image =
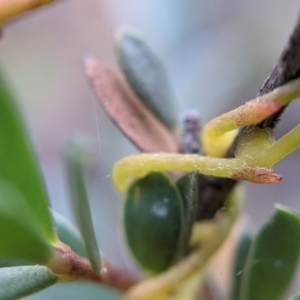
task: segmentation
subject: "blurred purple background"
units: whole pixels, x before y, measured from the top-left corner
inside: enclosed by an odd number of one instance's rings
[[[109,177],[111,168],[117,159],[136,152],[133,146],[119,133],[98,104],[84,74],[81,60],[84,55],[91,54],[108,63],[115,65],[112,41],[113,31],[124,25],[133,27],[141,32],[149,44],[165,64],[178,101],[178,111],[188,108],[199,108],[203,123],[215,116],[254,98],[280,53],[297,17],[299,5],[297,0],[255,0],[251,1],[223,0],[214,1],[204,0],[142,0],[88,0],[66,0],[37,11],[7,26],[0,44],[0,60],[11,80],[24,110],[40,158],[53,208],[72,220],[69,209],[61,153],[67,139],[79,131],[101,142],[99,147],[101,155],[100,170],[93,184],[92,210],[98,241],[102,251],[118,265],[124,266],[125,260],[116,237],[119,224],[121,204],[120,197],[113,188]],[[274,168],[276,172],[284,176],[284,180],[279,184],[272,186],[246,184],[246,208],[253,222],[253,226],[256,230],[271,214],[274,204],[278,202],[300,211],[300,201],[299,168],[300,152],[298,151]],[[278,137],[299,123],[299,103],[295,102],[286,112],[276,132]],[[56,289],[38,294],[29,299],[52,299]],[[69,299],[64,288],[55,299]],[[292,290],[297,290],[296,284]]]

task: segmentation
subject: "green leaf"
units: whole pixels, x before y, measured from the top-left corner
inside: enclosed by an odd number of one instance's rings
[[[87,252],[88,257],[95,272],[99,274],[101,265],[100,258],[100,254],[97,243],[93,225],[86,187],[85,178],[85,172],[92,159],[93,155],[84,140],[77,139],[68,144],[65,154],[68,182],[72,209],[80,232],[83,238]]]
[[[73,225],[70,221],[60,214],[53,210],[51,210],[55,226],[56,232],[60,241],[61,241],[70,247],[77,255],[88,258],[87,253],[84,242],[78,231]]]
[[[58,281],[58,277],[53,274],[49,269],[43,266],[21,266],[17,267],[9,267],[0,269],[0,300],[14,300],[35,293],[48,287],[54,284]]]
[[[236,250],[232,273],[232,285],[231,287],[229,300],[240,300],[241,287],[244,270],[246,262],[250,248],[253,238],[252,239],[252,234],[250,234],[249,230],[245,229],[242,233],[240,237],[238,245]]]
[[[27,207],[26,202],[20,193],[12,185],[2,181],[0,184],[0,239],[1,243],[0,250],[0,259],[9,261],[13,260],[20,261],[29,261],[33,263],[40,263],[42,264],[48,261],[53,255],[53,248],[39,225],[39,221],[31,210]]]
[[[275,212],[259,232],[250,251],[249,256],[246,262],[246,266],[241,289],[242,294],[240,299],[245,300],[263,300],[270,299],[275,300],[280,298],[288,286],[297,267],[300,249],[300,240],[299,236],[300,228],[300,222],[299,215],[281,206],[276,206]]]
[[[84,281],[75,281],[67,284],[63,283],[58,283],[51,287],[36,294],[26,297],[26,300],[61,300],[84,300],[82,299],[91,300],[118,300],[122,299],[122,293],[115,289],[111,289],[106,286]]]
[[[162,64],[149,47],[145,44],[143,40],[136,35],[123,30],[117,36],[115,47],[118,63],[132,89],[140,99],[169,129],[174,129],[177,124],[177,114],[174,108],[175,103],[168,79]]]
[[[0,268],[7,267],[16,266],[25,265],[29,265],[26,263],[22,264],[24,263],[18,261],[14,262],[13,260],[1,259],[0,262]]]
[[[124,207],[124,224],[125,234],[129,248],[137,261],[144,269],[152,273],[158,273],[166,269],[175,262],[178,255],[180,239],[183,231],[184,211],[182,199],[177,189],[163,173],[150,173],[145,177],[134,182],[129,189],[126,196]]]
[[[11,260],[7,259],[0,259],[0,268],[4,267],[21,266],[34,264],[32,262],[23,260],[9,259]]]
[[[17,186],[24,197],[23,199],[34,213],[39,222],[39,226],[43,229],[44,233],[50,241],[55,241],[55,234],[51,218],[48,207],[48,199],[34,151],[21,116],[16,106],[15,100],[8,87],[2,74],[0,74],[0,158],[0,178],[5,179]]]
[[[192,230],[196,217],[198,201],[198,194],[197,177],[197,173],[191,173],[184,176],[178,180],[176,184],[179,191],[183,200],[184,212],[185,217],[183,227],[183,232],[180,244],[181,254],[184,255],[188,249],[188,244],[191,236]]]

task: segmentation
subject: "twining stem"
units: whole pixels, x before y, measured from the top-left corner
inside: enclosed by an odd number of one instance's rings
[[[289,132],[282,137],[278,140],[272,143],[267,146],[261,151],[259,151],[255,154],[251,155],[252,162],[260,166],[268,168],[271,167],[299,148],[300,142],[300,124],[299,124]]]
[[[292,152],[300,145],[300,127],[298,126],[275,143],[271,140],[266,129],[253,128],[248,134],[243,137],[247,142],[240,140],[238,152],[244,152],[244,155],[237,155],[233,159],[217,158],[225,154],[228,148],[224,149],[224,137],[230,141],[227,145],[234,139],[234,135],[229,136],[234,129],[258,123],[280,110],[281,107],[286,105],[300,96],[300,79],[296,79],[283,86],[276,89],[269,93],[259,97],[234,110],[215,118],[204,127],[202,135],[203,148],[208,156],[188,155],[166,153],[150,154],[144,154],[127,157],[121,160],[114,166],[113,173],[113,180],[120,191],[125,192],[127,188],[134,179],[140,178],[151,172],[190,172],[197,171],[202,174],[216,177],[231,178],[237,180],[246,180],[255,183],[274,183],[280,181],[282,178],[274,174],[270,168]],[[220,153],[220,147],[224,150],[221,150],[225,153]],[[242,151],[240,144],[244,144]]]
[[[70,247],[61,242],[57,242],[55,246],[56,253],[54,257],[47,263],[47,267],[60,277],[60,281],[67,281],[84,280],[91,281],[96,283],[105,285],[121,290],[125,291],[137,282],[129,275],[116,268],[103,259],[102,265],[102,269],[100,273],[95,273],[92,268],[89,261],[85,258],[81,257],[74,253]]]
[[[239,214],[242,205],[240,197],[232,196],[227,203],[225,209],[216,219],[197,223],[195,228],[193,240],[198,243],[202,242],[200,247],[196,248],[191,254],[165,272],[157,276],[144,281],[130,289],[126,294],[123,300],[162,300],[170,292],[176,289],[185,280],[197,273],[206,266],[209,259],[222,244],[227,237],[233,225]]]
[[[289,132],[275,142],[272,134],[272,130],[269,128],[259,129],[261,128],[251,128],[246,135],[245,133],[241,139],[240,137],[239,143],[236,150],[236,159],[244,159],[249,165],[254,166],[258,166],[262,167],[269,168],[275,165],[287,156],[296,150],[300,145],[300,124],[299,124]]]
[[[257,124],[278,112],[282,106],[285,106],[300,96],[300,79],[296,79],[276,89],[269,93],[252,100],[237,108],[212,120],[204,127],[201,135],[203,150],[207,155],[215,157],[224,157],[227,150],[224,146],[224,135],[229,132],[235,129]],[[235,136],[232,136],[227,144],[230,145]],[[221,146],[222,151],[219,150]]]
[[[194,155],[179,154],[161,153],[156,154],[143,154],[126,157],[116,163],[113,169],[113,179],[116,186],[121,192],[125,192],[127,188],[135,179],[144,177],[147,174],[151,172],[164,172],[168,171],[179,172],[192,172],[196,170],[204,174],[222,177],[231,177],[232,173],[240,167],[240,162],[226,159],[218,159]],[[233,165],[228,161],[233,162]],[[217,168],[219,164],[220,168]]]
[[[117,162],[113,169],[113,180],[116,186],[121,192],[125,192],[130,184],[136,179],[144,177],[147,174],[151,172],[185,172],[187,173],[197,171],[202,174],[218,177],[232,178],[238,180],[246,180],[255,183],[274,183],[279,181],[282,179],[278,175],[274,174],[272,170],[247,164],[247,162],[244,157],[231,159],[206,157],[207,156],[179,154],[160,153],[156,154],[144,154],[129,156]]]

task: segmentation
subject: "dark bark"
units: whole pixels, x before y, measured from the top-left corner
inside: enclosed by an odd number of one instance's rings
[[[258,96],[265,94],[271,91],[280,86],[285,84],[294,79],[298,78],[300,75],[300,16],[299,14],[297,22],[291,35],[282,53],[272,71],[264,83],[258,94]],[[272,117],[261,123],[262,127],[274,127],[275,124],[272,121]]]
[[[300,77],[300,16],[299,14],[297,22],[291,35],[283,51],[273,69],[260,90],[258,96],[264,95],[278,87],[285,84],[294,79]],[[215,178],[199,175],[198,180],[198,188],[199,198],[197,219],[200,220],[212,218],[219,209],[224,206],[227,197],[237,182],[234,180],[226,178]],[[233,157],[237,145],[241,137],[255,127],[265,128],[267,127],[274,128],[280,119],[280,118],[286,107],[285,106],[278,112],[255,126],[246,127],[241,129],[237,137],[227,153],[228,158]]]
[[[298,78],[300,75],[300,15],[298,15],[298,19],[296,23],[292,33],[289,38],[278,60],[270,74],[265,81],[259,92],[257,96],[260,96],[272,91],[276,88],[287,83],[292,80]],[[252,129],[250,128],[257,127],[264,128],[269,127],[273,129],[276,125],[280,119],[280,118],[286,107],[287,106],[283,106],[279,112],[275,114],[263,121],[259,124],[252,126],[246,127],[241,129],[235,141],[229,151],[227,157],[233,157],[236,146],[242,135]]]
[[[206,219],[210,219],[213,218],[217,211],[224,206],[224,204],[228,196],[237,182],[235,180],[228,178],[221,178],[211,177],[199,174],[198,177],[198,198],[197,213],[196,218],[198,221]]]

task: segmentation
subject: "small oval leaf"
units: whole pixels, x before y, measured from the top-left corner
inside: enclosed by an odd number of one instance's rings
[[[300,219],[298,214],[281,206],[276,206],[276,210],[269,220],[260,231],[255,239],[246,262],[246,266],[242,284],[240,300],[263,300],[270,299],[275,300],[280,298],[288,286],[296,269],[300,251],[300,241],[299,237],[300,227]]]
[[[181,197],[177,189],[163,173],[150,173],[145,177],[134,182],[129,189],[126,196],[124,207],[124,223],[125,235],[130,249],[135,258],[144,269],[152,273],[158,273],[170,267],[175,261],[178,256],[179,244],[182,233],[184,213],[183,212],[183,205]]]
[[[163,66],[159,59],[140,37],[128,31],[121,30],[117,35],[115,45],[116,56],[118,61],[118,63],[131,87],[141,101],[170,129],[174,129],[177,124],[177,114],[175,108],[175,103],[174,98],[167,75]]]
[[[4,261],[8,260],[25,261],[29,261],[33,263],[45,263],[52,257],[54,250],[44,233],[34,213],[28,208],[27,203],[17,189],[11,184],[1,181],[0,186],[0,259]]]
[[[58,277],[53,274],[49,269],[44,266],[20,266],[14,267],[0,268],[0,300],[13,300],[30,295],[46,288],[54,284],[58,281]]]
[[[0,74],[0,142],[1,146],[0,153],[0,177],[12,183],[17,187],[24,197],[23,199],[34,213],[39,224],[50,241],[54,242],[56,238],[48,206],[48,199],[44,184],[36,158],[28,135],[24,123],[16,105],[15,100],[2,74]]]
[[[67,176],[70,194],[71,206],[80,232],[84,241],[87,252],[87,254],[93,269],[96,273],[100,272],[101,265],[99,248],[98,247],[94,230],[86,186],[85,177],[85,172],[87,168],[87,165],[90,161],[92,156],[86,143],[80,139],[76,139],[69,144],[65,152],[65,159],[67,172]]]
[[[147,108],[133,93],[123,78],[115,71],[108,66],[92,57],[88,57],[85,61],[86,73],[91,80],[96,94],[109,117],[113,120],[122,132],[142,151],[151,153],[162,152],[177,152],[177,144],[173,135]]]
[[[57,235],[58,235],[59,240],[70,247],[77,255],[88,258],[87,253],[84,242],[81,236],[78,231],[69,220],[57,212],[53,210],[51,210]]]

